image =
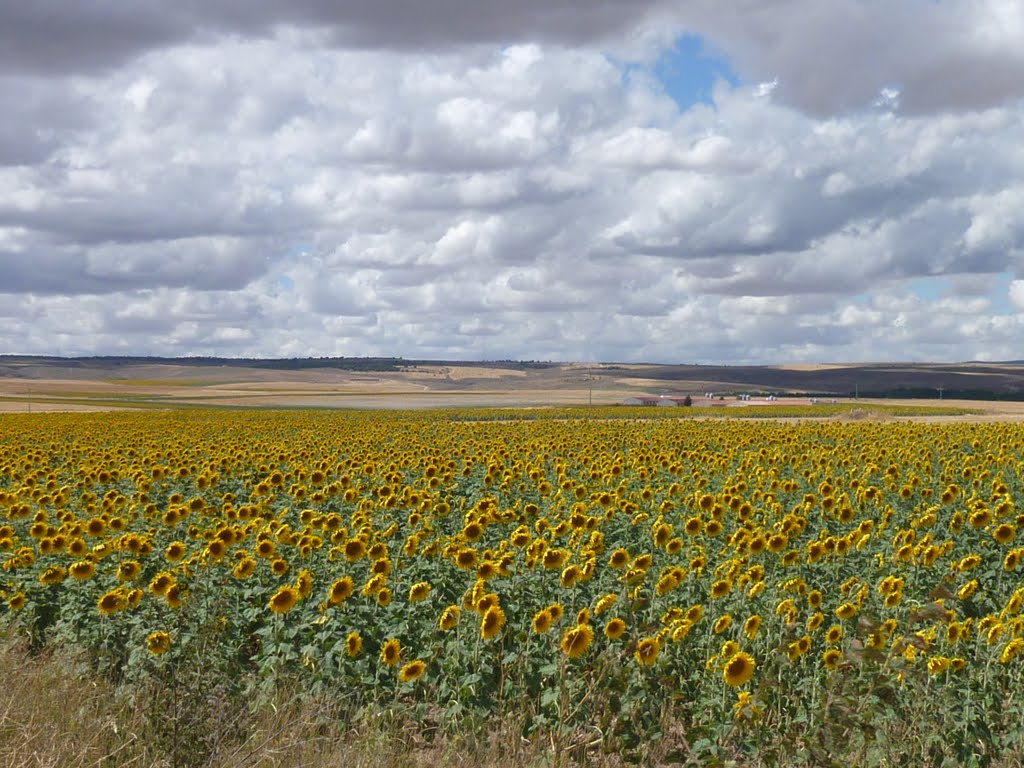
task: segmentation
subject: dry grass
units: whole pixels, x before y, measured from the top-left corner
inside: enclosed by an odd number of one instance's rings
[[[324,768],[343,765],[347,768],[432,768],[439,765],[478,768],[556,765],[548,744],[525,743],[508,723],[494,723],[455,739],[422,727],[407,716],[384,710],[356,720],[311,699],[301,700],[282,692],[278,700],[252,711],[242,701],[226,701],[217,690],[189,689],[175,708],[166,689],[137,692],[134,701],[89,671],[83,660],[72,654],[48,651],[32,656],[24,644],[7,637],[0,640],[0,669],[4,670],[0,692],[0,768],[99,768],[129,766],[140,768],[174,768],[197,765],[206,768]],[[623,764],[613,755],[587,761],[598,768]]]
[[[462,768],[550,768],[573,765],[612,768],[627,765],[699,765],[691,753],[683,723],[667,716],[663,724],[664,739],[628,756],[602,751],[600,734],[578,734],[574,740],[584,748],[557,752],[550,741],[521,739],[515,718],[464,725],[456,736],[445,735],[430,718],[421,721],[397,710],[383,709],[352,715],[309,698],[299,699],[282,690],[275,701],[254,710],[243,701],[223,697],[220,691],[192,684],[176,704],[170,704],[166,687],[137,691],[133,701],[90,672],[80,657],[54,652],[31,655],[24,644],[0,637],[0,667],[4,672],[0,689],[0,768],[107,768],[129,766],[140,768],[428,768],[447,765]],[[811,749],[819,736],[780,733],[766,742],[767,752],[752,752],[745,740],[722,742],[718,765],[748,766],[865,765],[948,765],[934,754],[934,735],[949,726],[922,698],[920,709],[905,718],[878,720],[871,742],[877,746],[870,759],[847,744],[827,743]],[[969,764],[997,768],[1024,765],[1024,744],[1007,745],[997,753],[983,754]],[[946,712],[955,724],[956,712]]]

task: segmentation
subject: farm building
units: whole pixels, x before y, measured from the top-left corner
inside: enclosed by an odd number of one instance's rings
[[[689,396],[651,396],[638,396],[627,398],[623,401],[623,405],[632,406],[659,406],[663,407],[684,406],[693,403]]]

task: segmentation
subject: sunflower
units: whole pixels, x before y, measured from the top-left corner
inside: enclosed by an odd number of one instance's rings
[[[83,581],[90,579],[95,575],[95,567],[93,563],[86,560],[73,562],[68,569],[69,575],[76,580]]]
[[[267,559],[272,558],[276,551],[276,545],[271,539],[262,539],[257,542],[255,550],[257,556]]]
[[[598,616],[608,610],[614,605],[618,598],[617,594],[609,593],[604,596],[597,601],[594,607],[593,615]]]
[[[546,609],[541,609],[534,614],[531,622],[532,630],[537,634],[544,634],[551,628],[552,624],[551,613]]]
[[[956,593],[957,598],[962,601],[970,599],[976,591],[979,585],[978,579],[972,579],[961,586]]]
[[[678,583],[672,574],[670,573],[660,577],[655,587],[655,593],[660,596],[662,596],[678,586]]]
[[[560,621],[564,614],[564,607],[559,603],[551,603],[546,609],[552,622],[556,623]]]
[[[365,597],[373,596],[382,589],[384,589],[386,584],[386,577],[382,574],[375,574],[370,577],[363,586],[360,593]]]
[[[714,582],[711,586],[710,595],[712,599],[719,599],[728,595],[732,589],[732,582],[727,579],[722,579]]]
[[[1024,589],[1017,589],[1008,600],[1003,610],[1008,614],[1013,614],[1018,612],[1024,604]]]
[[[160,655],[168,651],[171,645],[171,638],[168,632],[162,631],[150,632],[146,639],[146,646],[148,651],[154,655]]]
[[[950,644],[956,644],[962,638],[963,632],[963,625],[956,621],[951,621],[946,627],[945,634],[946,642]]]
[[[75,538],[71,539],[67,546],[67,553],[78,558],[86,552],[87,548],[85,541],[81,538],[76,536]]]
[[[357,538],[353,538],[345,543],[343,552],[345,557],[349,562],[353,562],[362,558],[366,552],[365,542],[361,539]]]
[[[625,633],[626,627],[626,622],[622,619],[617,617],[609,620],[606,624],[604,630],[605,636],[610,640],[617,640]]]
[[[103,594],[97,601],[97,608],[101,616],[109,616],[127,607],[127,602],[123,593],[118,589],[114,589]]]
[[[784,567],[792,567],[799,561],[800,553],[798,550],[792,549],[784,552],[781,563]]]
[[[969,521],[972,527],[976,529],[982,529],[990,523],[992,518],[991,513],[988,509],[982,508],[971,513],[969,517]]]
[[[739,645],[736,641],[728,640],[723,643],[719,652],[718,657],[723,660],[730,658],[741,650]]]
[[[879,650],[886,644],[886,638],[884,634],[880,632],[869,632],[865,641],[865,646],[874,650]]]
[[[1007,664],[1017,657],[1021,650],[1024,649],[1024,640],[1018,637],[1009,641],[1002,650],[999,657],[1000,664]]]
[[[637,662],[645,666],[650,666],[654,664],[657,659],[661,649],[661,642],[656,636],[642,639],[637,645],[634,655]]]
[[[346,575],[334,581],[331,586],[328,593],[328,602],[332,605],[338,605],[348,599],[354,593],[354,583],[351,577]]]
[[[398,663],[400,656],[401,648],[400,641],[394,637],[386,641],[381,648],[380,655],[380,661],[387,666],[393,666]]]
[[[172,583],[164,595],[165,600],[168,606],[172,608],[179,608],[181,605],[183,600],[184,592],[181,586],[177,583]]]
[[[456,566],[462,569],[469,569],[475,567],[477,560],[477,552],[470,548],[465,548],[459,550],[455,555],[455,562]]]
[[[841,642],[844,634],[843,629],[840,625],[834,624],[826,631],[825,636],[826,643],[830,645],[836,645]]]
[[[732,622],[732,617],[728,614],[724,614],[716,620],[713,626],[713,632],[716,634],[722,634],[729,628]]]
[[[179,541],[174,541],[167,546],[164,551],[164,558],[170,562],[175,562],[181,560],[185,555],[187,551],[187,548],[185,544]]]
[[[806,654],[810,649],[812,641],[809,635],[805,635],[795,642],[797,647],[801,655]]]
[[[762,709],[756,702],[753,696],[748,691],[740,691],[737,696],[737,700],[733,705],[734,720],[739,721],[756,721],[761,715]]]
[[[560,582],[563,587],[568,589],[573,587],[582,579],[582,572],[579,566],[575,564],[571,564],[563,569],[560,576]]]
[[[399,682],[406,683],[414,681],[422,676],[426,670],[426,663],[418,659],[404,665],[399,672]]]
[[[531,538],[529,530],[525,525],[521,525],[511,533],[510,542],[514,548],[524,548],[529,545]]]
[[[140,564],[134,560],[128,560],[119,564],[116,574],[117,580],[121,582],[129,581],[137,577],[141,570]]]
[[[59,566],[50,566],[43,571],[39,577],[39,582],[44,585],[49,586],[59,584],[65,579],[66,575],[65,569]]]
[[[692,627],[692,623],[684,619],[678,622],[673,628],[671,634],[671,638],[673,642],[680,642],[688,634]]]
[[[26,597],[24,593],[19,591],[8,598],[7,602],[8,608],[12,611],[17,611],[22,609],[26,603]]]
[[[500,606],[500,597],[495,593],[486,593],[477,598],[474,604],[474,608],[479,615],[484,615],[488,609],[494,606]]]
[[[387,607],[391,602],[392,598],[392,594],[391,590],[385,587],[378,591],[375,597],[377,604],[381,607]]]
[[[587,624],[579,624],[563,633],[560,643],[560,647],[562,651],[568,658],[573,659],[580,657],[587,651],[591,644],[594,636],[593,629]]]
[[[225,542],[219,539],[214,539],[208,543],[205,549],[205,555],[212,560],[216,561],[223,557],[226,551],[226,547]]]
[[[303,599],[308,598],[312,594],[313,586],[313,577],[309,570],[302,569],[299,574],[294,585],[295,588]]]
[[[835,615],[841,619],[851,619],[857,612],[857,607],[851,603],[847,602],[842,604],[835,609]]]
[[[842,661],[843,655],[841,651],[835,648],[829,648],[822,655],[822,661],[827,670],[833,670],[837,668]]]
[[[939,656],[933,656],[928,659],[927,664],[927,670],[929,674],[936,675],[940,674],[948,670],[952,665],[950,658]]]
[[[363,645],[361,635],[356,631],[352,631],[347,636],[345,642],[345,650],[347,655],[352,658],[358,657],[362,651],[362,647]]]
[[[484,580],[489,580],[495,578],[500,572],[500,566],[490,560],[486,560],[477,567],[477,577]]]
[[[256,561],[250,557],[242,557],[236,564],[232,570],[233,577],[240,580],[245,579],[252,575],[255,571],[257,567]]]
[[[979,566],[983,560],[977,553],[972,553],[965,556],[958,562],[956,567],[959,571],[964,572],[971,570]]]
[[[742,631],[748,640],[753,640],[756,636],[761,626],[762,620],[760,616],[755,614],[745,620]]]
[[[1013,525],[1006,523],[1002,523],[995,528],[992,532],[992,537],[999,543],[1004,545],[1012,542],[1016,534],[1016,530]]]
[[[476,543],[482,538],[484,530],[482,525],[478,522],[469,522],[463,529],[462,535],[465,540],[472,543]]]
[[[448,631],[454,628],[458,623],[461,613],[459,607],[455,605],[450,605],[442,611],[438,624],[439,629],[443,631]]]
[[[569,558],[571,554],[568,550],[560,548],[553,548],[545,550],[541,561],[544,568],[548,570],[560,570]]]
[[[487,640],[491,639],[497,636],[501,630],[505,622],[505,612],[497,605],[491,605],[483,615],[481,620],[480,631],[481,638]]]
[[[283,614],[288,612],[293,609],[300,599],[300,594],[298,590],[290,586],[282,586],[277,591],[269,600],[268,606],[271,611],[278,614]]]
[[[629,562],[630,558],[628,551],[619,547],[613,551],[610,556],[608,562],[610,567],[616,570],[623,568]]]
[[[734,687],[742,685],[751,679],[755,669],[755,661],[753,657],[747,653],[741,651],[732,655],[724,665],[722,671],[723,679],[727,685]]]

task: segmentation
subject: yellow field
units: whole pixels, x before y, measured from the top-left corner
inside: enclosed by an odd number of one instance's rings
[[[1013,761],[1024,754],[1024,633],[1021,526],[1024,435],[1014,423],[625,419],[629,412],[596,409],[558,412],[165,412],[0,416],[0,621],[36,651],[60,647],[79,650],[95,672],[120,691],[152,691],[154,707],[201,706],[182,691],[215,688],[226,701],[268,701],[285,688],[333,705],[342,718],[379,710],[411,719],[423,733],[451,733],[483,723],[512,723],[518,737],[549,745],[556,760],[608,754],[626,760],[813,762],[831,754],[853,764]]]

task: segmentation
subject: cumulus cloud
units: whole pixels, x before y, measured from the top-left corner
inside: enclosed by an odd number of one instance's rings
[[[734,59],[738,70],[754,81],[776,81],[775,95],[784,102],[821,116],[872,105],[893,106],[910,113],[926,113],[947,109],[976,110],[1022,99],[1024,93],[1024,6],[1014,0],[911,0],[895,3],[884,0],[835,0],[827,3],[799,0],[766,3],[750,0],[730,3],[696,0],[677,12],[676,19],[711,38]]]
[[[219,36],[270,37],[280,26],[314,30],[321,40],[343,48],[380,48],[421,50],[442,47],[529,41],[584,44],[632,30],[667,0],[524,0],[512,4],[501,0],[478,0],[470,4],[457,0],[434,0],[428,4],[414,0],[292,0],[286,4],[272,0],[181,0],[172,4],[158,0],[139,0],[128,5],[112,0],[67,3],[62,0],[36,0],[30,3],[3,0],[0,6],[0,69],[44,73],[106,70],[149,50],[203,41]]]
[[[919,23],[891,4],[839,2],[835,18],[795,0],[765,6],[688,4],[607,0],[577,26],[578,2],[478,4],[462,17],[436,3],[139,3],[131,15],[112,2],[76,3],[48,21],[47,1],[16,6],[1,0],[0,92],[18,118],[0,131],[0,351],[67,354],[400,355],[405,357],[767,362],[780,360],[981,359],[1013,358],[1024,311],[1022,236],[1024,232],[1024,106],[995,84],[970,98],[928,84],[927,67],[985,53],[1010,72],[1018,54],[1003,44],[1016,6],[953,1],[920,10]],[[728,55],[743,79],[715,85],[710,100],[679,109],[639,51],[664,30],[697,29]],[[866,47],[882,29],[905,50],[885,52],[876,66]],[[875,107],[880,88],[892,86],[899,95]],[[960,41],[953,23],[978,32]],[[913,42],[927,32],[928,50]]]

